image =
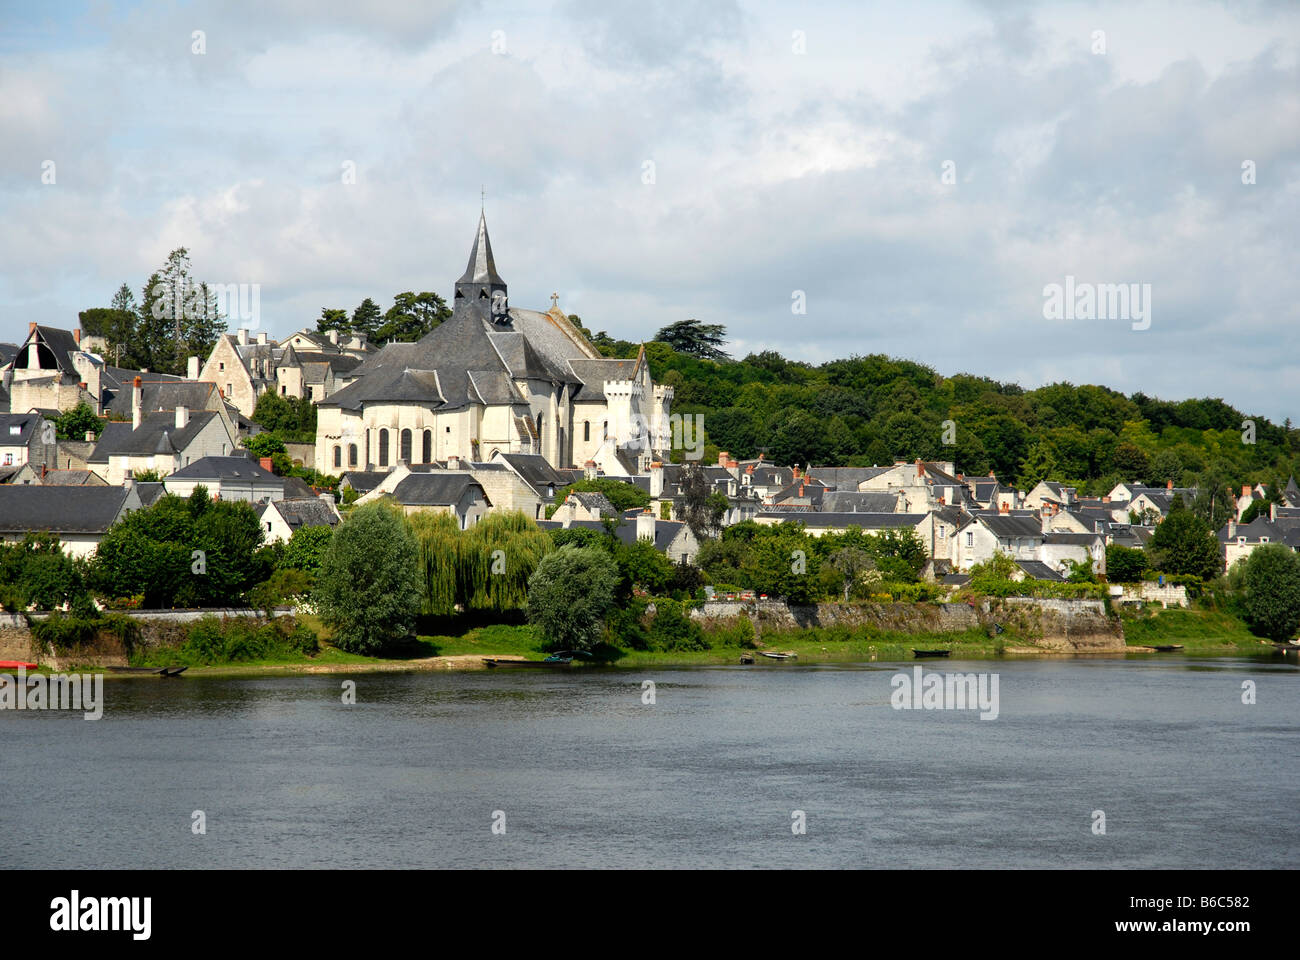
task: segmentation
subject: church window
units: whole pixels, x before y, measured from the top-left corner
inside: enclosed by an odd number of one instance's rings
[[[590,421],[584,421],[583,426],[583,437],[584,441],[590,441]]]
[[[342,452],[340,446],[336,445],[333,449],[333,464],[336,468],[342,466]]]
[[[400,436],[400,457],[409,464],[412,456],[412,433],[410,429],[402,429]]]
[[[388,466],[389,460],[389,431],[386,429],[380,429],[378,443],[379,466],[384,467]]]
[[[422,463],[428,463],[432,462],[432,431],[427,429],[423,431],[422,454]]]
[[[358,465],[358,449],[356,444],[350,444],[348,450],[348,456],[349,466],[354,467]]]

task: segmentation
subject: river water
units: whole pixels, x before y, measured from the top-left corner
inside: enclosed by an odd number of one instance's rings
[[[0,863],[7,867],[185,868],[380,867],[1294,867],[1300,859],[1300,671],[1293,661],[1176,658],[924,662],[925,673],[994,673],[998,679],[998,717],[983,721],[976,710],[894,710],[892,677],[912,674],[915,663],[806,666],[779,664],[685,669],[479,672],[108,680],[102,720],[70,713],[0,712]],[[356,680],[356,704],[342,703],[342,683]],[[643,680],[654,681],[654,704],[644,703]],[[206,834],[193,832],[194,811],[203,811]],[[1256,703],[1242,703],[1246,680],[1254,683]]]

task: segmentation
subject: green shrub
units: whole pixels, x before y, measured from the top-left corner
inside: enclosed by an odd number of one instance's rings
[[[683,611],[681,604],[671,599],[663,598],[655,600],[656,613],[650,624],[649,635],[651,648],[664,651],[703,650],[710,648],[710,644],[699,625],[688,617]]]

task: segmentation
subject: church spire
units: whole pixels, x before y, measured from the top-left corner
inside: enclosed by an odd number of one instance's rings
[[[500,324],[509,322],[507,310],[507,285],[497,272],[486,225],[485,214],[481,211],[477,230],[465,273],[455,285],[455,308],[472,308],[484,318]]]

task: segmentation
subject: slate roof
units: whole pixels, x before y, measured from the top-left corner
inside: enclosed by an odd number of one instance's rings
[[[282,480],[273,473],[262,468],[258,462],[249,458],[233,456],[209,456],[201,458],[166,477],[168,482],[176,481],[207,480],[250,482],[256,481],[272,485],[282,486]]]
[[[139,429],[133,429],[131,422],[108,422],[88,462],[106,464],[111,456],[142,456],[159,454],[171,456],[184,451],[210,422],[220,414],[209,409],[190,412],[186,426],[176,429],[174,412],[156,412],[143,417]]]
[[[978,514],[977,519],[981,520],[994,535],[1000,538],[1036,538],[1041,539],[1043,535],[1041,521],[1036,518],[1029,516]]]
[[[1294,507],[1300,507],[1300,486],[1299,488],[1293,474],[1289,479],[1282,496],[1288,505]]]
[[[346,480],[349,486],[360,494],[365,494],[378,487],[386,476],[387,472],[348,470],[342,476],[341,481]]]
[[[890,492],[861,492],[855,490],[834,490],[823,493],[821,499],[822,509],[829,512],[864,512],[885,513],[897,511],[898,494]]]
[[[476,491],[479,496],[486,500],[485,492],[469,473],[442,471],[428,473],[412,474],[398,483],[391,495],[396,502],[410,506],[443,506],[458,504],[467,491]]]
[[[1234,535],[1228,536],[1229,525],[1225,524],[1218,532],[1217,536],[1221,543],[1237,542],[1244,537],[1247,543],[1257,544],[1264,542],[1264,537],[1271,543],[1281,543],[1294,549],[1300,548],[1300,520],[1288,518],[1271,521],[1265,517],[1258,517],[1249,524],[1237,524]]]
[[[41,480],[42,484],[48,486],[67,486],[102,485],[106,482],[97,474],[89,470],[62,469],[48,470]]]
[[[681,522],[656,519],[654,548],[665,553],[686,525]],[[637,542],[635,518],[622,517],[614,529],[614,535],[623,543],[630,546]],[[569,523],[569,528],[582,528],[602,533],[606,532],[603,520],[575,520]],[[560,523],[548,528],[555,529]]]
[[[606,381],[633,380],[637,366],[637,359],[569,359],[568,365],[573,374],[583,384],[580,390],[573,398],[575,402],[586,401],[598,401],[606,399],[602,388]]]
[[[1062,582],[1066,579],[1042,561],[1030,560],[1016,560],[1017,566],[1028,576],[1034,579]]]
[[[617,516],[618,512],[613,505],[603,493],[595,492],[572,492],[564,499],[577,501],[584,509],[597,511],[601,515]]]
[[[536,454],[503,453],[498,455],[498,459],[504,462],[539,494],[544,496],[548,487],[553,485],[557,489],[573,482],[569,477],[554,468],[543,456]]]
[[[0,415],[0,446],[9,447],[25,447],[39,438],[37,432],[43,420],[41,415],[34,413],[5,413]],[[18,428],[17,435],[12,432],[14,427]]]
[[[339,516],[328,503],[318,497],[313,496],[305,498],[290,498],[268,502],[261,512],[262,517],[268,511],[274,509],[280,514],[291,529],[295,531],[302,527],[335,526],[339,523]]]
[[[84,486],[4,485],[0,488],[0,531],[9,534],[30,531],[48,531],[58,533],[103,533],[116,520],[128,497],[128,488],[113,486]]]
[[[180,406],[196,411],[207,409],[218,409],[214,399],[220,400],[216,383],[204,381],[146,379],[142,376],[142,410],[146,413],[173,410]],[[133,413],[131,380],[127,380],[124,390],[106,391],[105,412],[130,417]]]
[[[1044,544],[1093,546],[1100,538],[1100,534],[1094,533],[1051,532],[1044,536]]]
[[[925,519],[928,514],[923,514],[884,512],[880,513],[848,512],[819,512],[799,513],[797,520],[809,527],[837,527],[858,526],[865,530],[908,527],[915,527]],[[779,511],[758,511],[756,518],[790,519],[786,512]]]
[[[817,466],[808,468],[807,474],[814,477],[839,491],[857,491],[861,483],[887,472],[891,468],[883,467],[840,467]]]

